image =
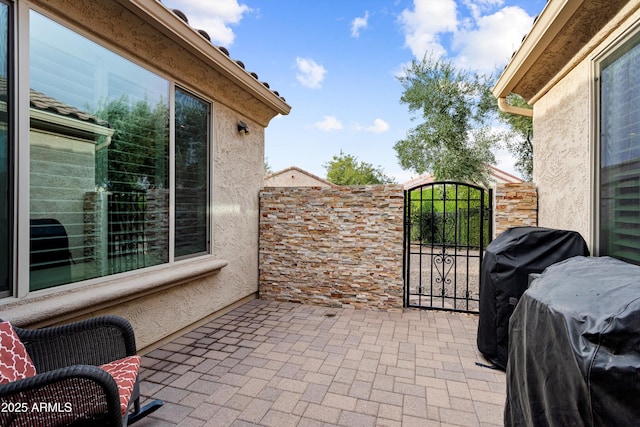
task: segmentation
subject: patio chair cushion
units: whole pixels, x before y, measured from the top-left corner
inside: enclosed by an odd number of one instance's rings
[[[27,378],[36,375],[36,369],[22,342],[9,322],[0,322],[0,384],[11,382]]]
[[[129,356],[101,366],[100,367],[111,375],[117,384],[120,397],[121,410],[123,415],[127,412],[131,396],[133,392],[136,382],[141,361],[140,356],[135,355],[133,356]]]

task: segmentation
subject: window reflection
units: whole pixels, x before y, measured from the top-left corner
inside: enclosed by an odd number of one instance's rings
[[[175,111],[176,147],[175,151],[176,189],[175,197],[176,217],[175,256],[179,257],[207,253],[209,249],[208,232],[208,209],[209,153],[208,149],[209,145],[209,104],[181,90],[175,89]]]
[[[640,264],[640,220],[638,214],[640,207],[640,109],[637,104],[640,97],[640,78],[637,72],[640,62],[640,35],[636,35],[602,62],[600,84],[600,132],[600,217],[599,254],[612,256],[633,263]]]
[[[168,206],[169,82],[31,10],[30,41],[30,104],[31,128],[30,132],[31,290],[35,290],[168,262]]]

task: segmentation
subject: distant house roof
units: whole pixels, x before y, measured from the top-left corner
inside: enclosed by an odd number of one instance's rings
[[[498,183],[521,183],[525,181],[521,178],[516,176],[502,170],[492,165],[489,165],[490,173],[490,179]]]
[[[30,119],[32,128],[80,138],[100,143],[95,148],[100,149],[108,146],[115,131],[114,129],[110,127],[108,122],[70,105],[35,90],[30,89]],[[95,140],[96,136],[105,136],[106,140]]]
[[[490,181],[496,183],[520,183],[524,182],[523,179],[508,173],[489,164],[490,175],[489,176]],[[405,189],[409,189],[434,182],[434,177],[430,174],[425,174],[407,181],[403,185]]]
[[[38,110],[50,112],[59,115],[107,127],[109,126],[107,122],[95,116],[76,108],[56,99],[32,89],[30,91],[30,106]]]
[[[317,186],[324,187],[337,187],[337,185],[332,183],[309,172],[295,166],[292,166],[265,176],[265,187],[313,187]]]
[[[30,88],[30,107],[39,110],[98,125],[108,127],[108,123],[97,117],[45,94]],[[0,102],[7,102],[7,95],[8,91],[6,78],[0,78]]]

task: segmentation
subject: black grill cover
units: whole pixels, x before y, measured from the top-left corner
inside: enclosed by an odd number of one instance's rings
[[[511,319],[509,360],[507,366],[507,398],[505,412],[505,425],[532,426],[630,426],[640,424],[640,267],[607,257],[597,258],[576,257],[549,267],[523,295]]]
[[[538,227],[514,227],[505,231],[487,246],[481,268],[479,303],[479,321],[477,343],[479,351],[496,366],[505,369],[508,355],[508,325],[509,319],[519,299],[528,286],[528,277],[530,273],[540,273],[550,265],[574,256],[589,255],[588,247],[580,234],[574,231],[560,230]]]

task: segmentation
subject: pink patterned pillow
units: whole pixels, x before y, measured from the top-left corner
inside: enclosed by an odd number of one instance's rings
[[[118,387],[120,397],[121,411],[123,415],[126,413],[129,403],[136,381],[141,361],[140,357],[136,355],[132,356],[129,356],[101,366],[100,367],[111,375],[114,379]]]
[[[23,344],[17,335],[9,322],[0,322],[0,384],[20,380],[36,375],[36,369]]]

